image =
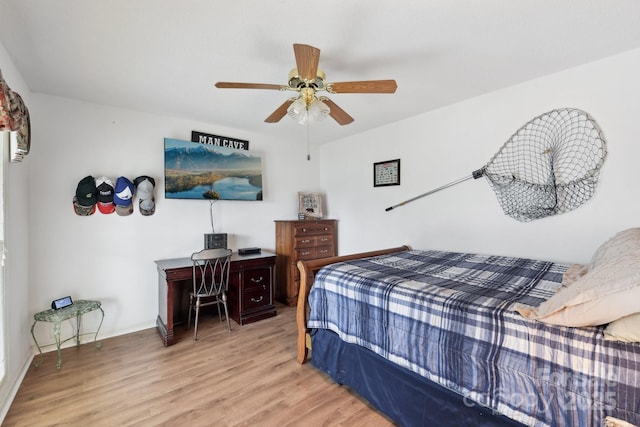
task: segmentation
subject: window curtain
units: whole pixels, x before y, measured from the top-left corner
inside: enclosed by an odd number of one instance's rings
[[[0,131],[6,131],[15,132],[9,147],[10,157],[10,161],[17,162],[21,161],[29,152],[30,148],[30,118],[28,110],[21,96],[12,90],[4,80],[0,70]]]
[[[6,156],[7,151],[6,146],[9,142],[11,133],[0,131],[0,383],[6,375],[6,337],[7,325],[5,317],[5,270],[6,250],[4,238],[5,238],[5,206],[6,202],[5,198],[6,194],[5,190],[7,157]]]

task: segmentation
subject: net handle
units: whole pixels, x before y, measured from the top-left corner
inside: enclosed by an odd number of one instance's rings
[[[449,183],[407,200],[397,204],[389,207],[384,210],[388,212],[394,209],[394,208],[402,206],[406,204],[414,201],[421,198],[432,194],[455,185],[471,179],[477,179],[483,176],[485,172],[485,167],[484,167],[473,172],[471,176],[468,176]]]

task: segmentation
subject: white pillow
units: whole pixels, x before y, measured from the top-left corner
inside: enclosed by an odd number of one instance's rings
[[[566,287],[572,284],[588,272],[588,266],[580,264],[573,264],[567,269],[563,275],[562,282],[562,286]]]
[[[632,424],[623,420],[618,419],[611,416],[607,416],[605,419],[605,427],[637,427]]]
[[[632,228],[619,232],[609,239],[598,248],[587,265],[577,264],[570,265],[563,275],[562,282],[563,287],[568,286],[586,274],[590,270],[609,261],[613,260],[621,255],[640,249],[640,228]]]
[[[612,260],[616,259],[620,256],[636,250],[640,250],[640,228],[631,228],[617,233],[598,248],[592,257],[587,269],[593,269]]]
[[[611,322],[604,331],[604,336],[606,340],[629,342],[640,342],[640,313],[635,313]]]
[[[589,265],[586,274],[576,277],[569,276],[568,285],[559,289],[556,294],[536,308],[519,305],[514,306],[515,310],[525,317],[553,324],[569,326],[594,326],[609,323],[623,317],[640,311],[640,227],[618,233],[598,248]]]

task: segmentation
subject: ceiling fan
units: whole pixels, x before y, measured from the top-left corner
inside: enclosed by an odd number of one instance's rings
[[[320,52],[318,48],[303,44],[293,44],[294,52],[297,67],[290,71],[288,85],[250,83],[218,82],[214,85],[218,88],[247,89],[260,89],[290,91],[297,91],[298,95],[287,100],[264,120],[268,123],[277,123],[287,114],[297,119],[302,125],[310,116],[318,119],[328,115],[341,125],[345,125],[355,121],[352,117],[326,96],[317,96],[317,92],[324,91],[334,94],[345,93],[395,93],[397,86],[395,80],[376,80],[327,83],[325,72],[318,68]]]

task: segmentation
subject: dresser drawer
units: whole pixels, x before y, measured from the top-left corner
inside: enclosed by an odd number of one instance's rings
[[[316,247],[308,247],[310,248],[305,248],[295,249],[294,256],[294,262],[298,260],[310,260],[315,258],[316,251]]]
[[[323,236],[317,236],[316,239],[316,246],[334,246],[334,240],[333,235],[325,235]]]
[[[310,236],[296,237],[294,243],[294,248],[304,248],[322,246],[333,245],[333,235],[318,235],[316,236]]]
[[[319,246],[317,247],[301,248],[295,250],[295,261],[300,260],[310,260],[314,259],[335,256],[334,246]]]
[[[268,268],[260,268],[256,269],[246,270],[244,274],[244,289],[249,290],[257,288],[264,289],[268,289],[270,285],[270,278],[271,270]]]
[[[304,236],[302,237],[296,237],[294,241],[294,247],[297,248],[302,248],[313,247],[317,246],[316,242],[316,238],[313,236]]]
[[[248,311],[256,309],[271,304],[271,295],[270,288],[266,287],[265,289],[260,287],[244,291],[242,297],[242,304],[244,311]]]
[[[324,258],[336,256],[333,246],[321,246],[316,248],[316,258]]]
[[[314,235],[329,234],[334,234],[334,224],[329,222],[325,223],[319,222],[311,222],[307,224],[296,224],[294,227],[294,236],[298,237]]]

